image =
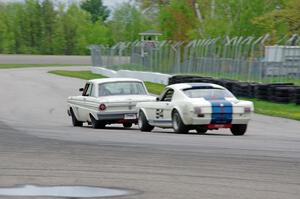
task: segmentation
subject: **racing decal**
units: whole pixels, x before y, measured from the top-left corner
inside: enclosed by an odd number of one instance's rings
[[[156,119],[163,118],[164,116],[163,109],[156,109]]]
[[[231,124],[232,120],[233,109],[232,104],[231,102],[226,100],[227,99],[221,98],[223,99],[205,99],[210,102],[212,107],[211,122],[211,124]]]

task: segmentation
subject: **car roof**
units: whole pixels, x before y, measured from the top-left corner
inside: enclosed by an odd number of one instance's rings
[[[126,81],[132,82],[133,81],[138,82],[142,82],[141,80],[133,78],[103,78],[99,79],[94,79],[87,81],[90,82],[91,82],[95,84],[105,83],[112,82],[125,82],[123,81],[127,82]]]
[[[225,88],[219,85],[210,83],[177,83],[179,84],[174,84],[167,86],[169,88],[183,90],[181,89],[186,89],[196,87],[204,87],[202,88],[209,87],[222,89],[226,89]]]

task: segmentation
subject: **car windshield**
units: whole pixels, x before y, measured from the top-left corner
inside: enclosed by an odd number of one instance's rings
[[[99,93],[98,91],[99,96],[103,96],[120,95],[143,95],[147,94],[147,93],[142,83],[140,82],[112,82],[110,83],[103,83],[99,85]]]
[[[184,89],[183,91],[185,95],[191,98],[197,98],[214,99],[230,98],[234,98],[233,94],[227,90],[219,88],[204,88],[198,87],[200,88],[192,88]]]

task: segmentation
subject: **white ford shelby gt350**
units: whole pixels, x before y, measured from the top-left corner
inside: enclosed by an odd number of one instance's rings
[[[87,82],[84,88],[79,89],[83,94],[79,96],[72,96],[68,98],[68,113],[71,117],[73,126],[82,126],[84,122],[91,124],[93,128],[104,128],[106,124],[118,123],[122,123],[124,127],[130,128],[133,123],[137,124],[137,110],[136,105],[138,102],[155,101],[155,97],[149,95],[147,90],[143,82],[137,79],[123,78],[105,78],[101,79],[95,79]]]
[[[150,132],[154,127],[154,126],[164,128],[173,128],[176,133],[188,133],[189,130],[194,129],[199,133],[205,133],[209,130],[216,130],[222,128],[230,128],[233,135],[244,135],[247,129],[247,125],[254,109],[252,102],[239,100],[229,91],[225,88],[216,84],[200,83],[181,83],[168,86],[162,94],[157,100],[156,102],[144,102],[136,104],[139,110],[138,117],[138,124],[141,131],[146,131]]]

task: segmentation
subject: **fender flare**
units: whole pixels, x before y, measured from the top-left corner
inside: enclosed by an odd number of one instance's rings
[[[148,119],[148,115],[145,109],[146,108],[138,108],[137,113],[138,118],[141,110],[144,114],[148,122],[149,120]]]
[[[178,106],[174,106],[171,112],[171,118],[173,115],[174,111],[177,111],[179,114],[184,124],[187,125],[188,122],[186,120],[183,116],[183,114],[179,107]]]

